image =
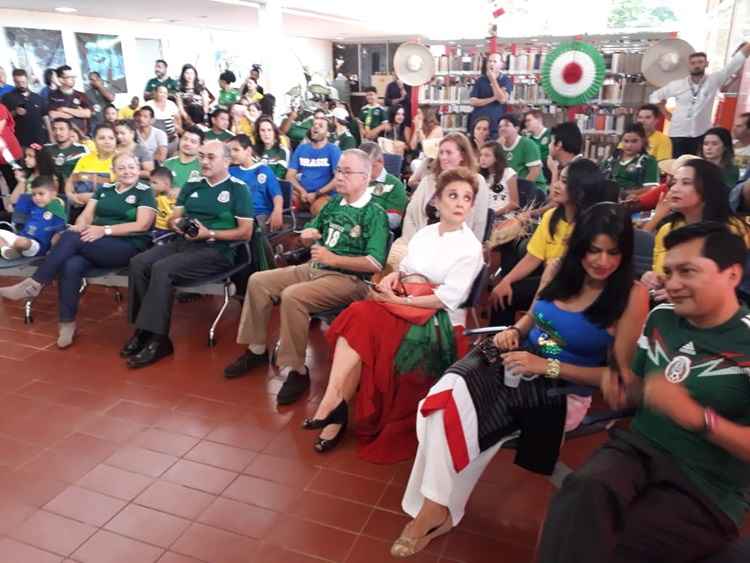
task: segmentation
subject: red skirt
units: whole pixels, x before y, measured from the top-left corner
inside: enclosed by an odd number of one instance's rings
[[[424,398],[435,380],[417,371],[396,376],[394,372],[394,361],[400,345],[411,325],[406,321],[392,314],[376,301],[359,301],[352,304],[337,317],[325,335],[333,350],[338,339],[342,336],[361,358],[362,365],[359,389],[354,401],[353,410],[354,431],[359,443],[358,456],[373,463],[394,463],[410,459],[416,454],[417,442],[415,425],[418,402]],[[463,335],[463,327],[457,326],[454,331],[458,360],[468,352],[468,340]]]

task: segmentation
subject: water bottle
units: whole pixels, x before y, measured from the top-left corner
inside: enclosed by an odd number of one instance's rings
[[[506,386],[512,388],[516,388],[519,386],[522,376],[522,374],[515,371],[508,367],[504,368],[504,382]]]

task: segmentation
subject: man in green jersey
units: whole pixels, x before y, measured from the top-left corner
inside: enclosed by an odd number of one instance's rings
[[[519,134],[519,123],[515,115],[505,114],[500,120],[498,130],[500,144],[505,154],[506,163],[517,173],[518,177],[532,181],[546,191],[547,187],[546,179],[542,171],[542,161],[539,149],[533,141]]]
[[[72,126],[70,120],[63,118],[54,118],[51,123],[53,142],[44,145],[43,150],[49,157],[53,164],[55,173],[58,183],[58,191],[62,192],[66,182],[72,173],[78,160],[89,151],[81,144],[73,143],[72,138]]]
[[[145,367],[173,353],[173,346],[169,338],[172,304],[176,285],[227,271],[234,266],[234,250],[230,242],[251,239],[254,213],[250,192],[245,184],[229,176],[230,148],[219,141],[207,141],[200,149],[201,169],[203,176],[186,184],[180,191],[174,211],[169,221],[173,230],[182,236],[162,245],[155,246],[131,259],[129,270],[129,321],[135,325],[135,332],[122,349],[121,356],[127,358],[129,368]],[[197,227],[197,232],[192,235],[181,230],[182,218],[190,219]]]
[[[529,110],[524,116],[524,130],[527,137],[536,145],[539,150],[543,167],[542,170],[546,180],[549,184],[551,177],[546,165],[549,154],[551,135],[551,131],[543,125],[543,113],[539,110]]]
[[[201,178],[201,166],[198,157],[198,152],[200,147],[204,140],[204,132],[198,126],[191,126],[185,130],[180,138],[177,155],[164,161],[164,166],[172,172],[174,186],[180,188],[184,187],[187,182]]]
[[[408,201],[408,197],[404,186],[400,179],[388,173],[385,168],[383,152],[377,143],[370,141],[365,141],[359,148],[371,158],[371,179],[368,190],[374,201],[380,205],[386,212],[388,217],[389,227],[392,231],[399,230]]]
[[[229,112],[225,109],[220,107],[214,110],[210,115],[210,129],[205,133],[205,141],[218,140],[222,142],[227,142],[234,137],[233,133],[229,130],[230,120]]]
[[[388,117],[387,110],[378,103],[378,97],[376,87],[367,87],[365,89],[367,104],[360,111],[359,115],[361,138],[364,140],[375,140],[385,131],[388,123]]]
[[[280,300],[280,334],[278,364],[288,376],[277,396],[278,404],[290,404],[303,395],[310,385],[309,371],[304,363],[311,314],[349,304],[368,295],[365,281],[383,268],[389,234],[386,214],[367,191],[371,168],[368,156],[358,149],[350,149],[343,154],[336,169],[335,182],[338,195],[330,200],[301,233],[302,242],[308,246],[312,245],[312,260],[306,264],[256,273],[249,278],[238,334],[238,342],[249,348],[223,372],[228,379],[248,374],[254,367],[268,364],[267,344],[268,328],[273,305]]]
[[[169,95],[174,95],[178,89],[178,85],[176,81],[167,75],[168,67],[166,61],[162,59],[159,59],[155,61],[154,73],[155,71],[155,77],[151,78],[147,83],[144,90],[144,100],[147,101],[153,99],[154,91],[158,86],[163,85],[167,87]]]
[[[357,148],[357,141],[351,132],[348,126],[349,115],[346,109],[342,107],[336,107],[332,112],[332,117],[334,121],[335,129],[335,142],[336,144],[342,152],[352,148]]]
[[[665,287],[671,301],[650,311],[631,370],[604,370],[601,389],[613,408],[623,406],[628,400],[639,405],[630,430],[613,430],[610,440],[568,479],[550,505],[540,544],[539,563],[665,562],[682,563],[704,561],[737,537],[748,509],[750,486],[750,311],[739,303],[735,292],[742,278],[747,251],[742,240],[720,223],[696,223],[671,232],[666,238]]]

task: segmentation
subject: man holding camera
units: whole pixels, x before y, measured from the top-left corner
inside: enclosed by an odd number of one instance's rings
[[[187,182],[180,192],[174,212],[169,221],[171,228],[180,236],[166,244],[157,246],[131,259],[129,270],[129,320],[137,328],[120,353],[131,368],[145,367],[173,353],[173,346],[168,336],[175,285],[226,271],[234,265],[234,251],[230,242],[251,239],[254,213],[249,190],[245,184],[229,176],[230,153],[228,147],[219,141],[210,141],[200,147],[199,156],[203,177]]]

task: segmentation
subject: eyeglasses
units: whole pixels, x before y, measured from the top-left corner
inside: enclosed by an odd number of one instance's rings
[[[339,167],[335,167],[335,174],[340,174],[347,178],[353,175],[358,174],[366,175],[367,173],[363,171],[361,171],[345,170]]]

